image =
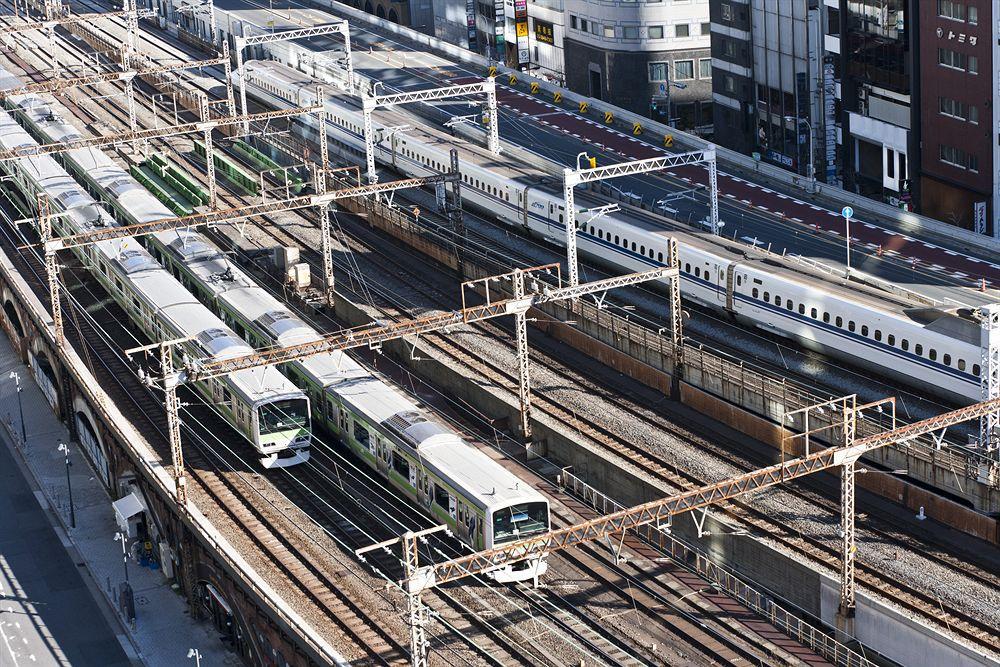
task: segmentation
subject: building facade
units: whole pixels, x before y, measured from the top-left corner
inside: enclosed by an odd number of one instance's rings
[[[685,129],[708,131],[712,123],[710,30],[708,0],[616,0],[612,2],[595,2],[591,0],[565,0],[565,35],[562,42],[566,84],[571,90],[613,103],[632,112],[650,116]]]
[[[919,166],[918,203],[922,213],[980,233],[997,236],[997,200],[1000,177],[998,173],[998,131],[1000,118],[996,48],[998,39],[994,3],[987,0],[937,0],[920,3],[919,28],[920,129],[922,148]]]
[[[817,0],[791,0],[784,2],[765,0],[713,0],[710,9],[712,38],[711,44],[715,139],[719,144],[806,175],[811,175],[810,156],[818,179],[828,181],[836,179],[837,130],[835,121],[837,92],[835,58],[828,49],[827,7]]]

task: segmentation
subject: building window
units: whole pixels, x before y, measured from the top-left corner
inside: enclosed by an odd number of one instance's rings
[[[639,38],[639,30],[638,26],[623,26],[623,36],[625,39],[636,40]]]
[[[711,79],[712,73],[712,62],[711,58],[704,58],[699,60],[699,78],[704,79]]]
[[[734,77],[730,75],[725,75],[723,82],[724,84],[724,89],[726,93],[735,93],[736,86]]]
[[[721,3],[721,16],[724,21],[733,21],[733,16],[732,7],[730,3]]]
[[[663,62],[655,62],[648,65],[649,71],[649,80],[652,82],[664,82],[668,80],[667,75],[667,63]]]
[[[591,22],[591,33],[595,35],[597,35],[601,34],[601,25],[597,23],[593,22]]]
[[[735,41],[731,39],[727,38],[722,41],[723,50],[723,54],[728,57],[735,57]]]
[[[662,39],[664,34],[662,25],[658,25],[654,26],[648,26],[648,39]]]
[[[583,33],[588,31],[588,21],[585,19],[580,19],[580,29]]]
[[[575,30],[576,29],[578,29],[578,17],[574,15],[571,15],[571,28]]]
[[[604,25],[603,30],[603,36],[606,38],[615,38],[615,26]]]
[[[941,114],[970,122],[978,125],[978,107],[969,104],[949,98],[939,97],[939,110]]]
[[[967,22],[971,25],[978,25],[978,9],[974,6],[969,6],[967,9],[968,14],[967,17]]]
[[[675,26],[675,36],[679,38],[684,38],[690,36],[690,28],[689,24],[679,24]]]
[[[709,35],[711,31],[711,24],[709,23],[701,23],[701,35]]]
[[[674,62],[674,68],[675,80],[687,80],[694,79],[694,60],[679,60]]]
[[[961,149],[941,144],[939,147],[939,158],[943,162],[956,167],[973,171],[978,171],[978,157]]]
[[[940,65],[954,69],[965,71],[974,74],[978,74],[978,58],[975,56],[968,56],[950,49],[938,48],[938,60]]]
[[[942,17],[958,21],[965,21],[965,5],[961,2],[950,0],[938,0],[937,5],[938,11],[938,15]]]

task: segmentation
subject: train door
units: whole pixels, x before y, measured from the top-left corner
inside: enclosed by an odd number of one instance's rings
[[[736,271],[738,264],[734,262],[728,265],[726,273],[726,310],[732,313],[735,309],[735,297],[734,292],[738,279],[736,275]]]
[[[385,441],[380,436],[375,436],[376,446],[376,461],[378,470],[382,475],[387,476],[389,467],[389,448]]]

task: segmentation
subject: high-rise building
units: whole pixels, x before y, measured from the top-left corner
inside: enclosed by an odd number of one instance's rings
[[[1000,146],[998,139],[1000,124],[1000,59],[997,54],[1000,49],[995,3],[988,0],[929,0],[919,2],[919,70],[921,151],[917,187],[917,203],[921,213],[985,234],[1000,235],[996,222],[1000,209]]]
[[[811,172],[809,160],[812,153],[816,177],[827,181],[836,180],[836,53],[828,51],[828,8],[818,0],[712,0],[710,9],[715,141],[719,144],[809,176]]]
[[[572,90],[608,101],[631,111],[663,120],[672,119],[681,128],[709,130],[711,123],[711,71],[709,0],[616,0],[609,2],[590,0],[564,0],[566,21],[562,43],[566,85]]]

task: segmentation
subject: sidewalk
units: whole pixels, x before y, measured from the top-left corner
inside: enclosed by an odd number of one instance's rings
[[[134,592],[136,621],[134,627],[126,627],[112,599],[125,577],[121,545],[113,539],[119,530],[108,494],[81,452],[78,443],[70,443],[70,474],[76,528],[70,526],[70,507],[64,454],[57,449],[61,442],[69,443],[68,431],[54,414],[43,392],[35,382],[30,370],[19,362],[6,336],[0,335],[0,438],[4,443],[0,447],[13,451],[19,467],[30,469],[28,481],[50,518],[57,522],[56,531],[112,629],[132,663],[158,667],[182,667],[195,661],[187,657],[189,649],[196,648],[201,652],[201,665],[238,665],[242,662],[222,644],[211,621],[194,622],[188,616],[186,603],[160,571],[141,566],[129,556],[128,577]],[[61,650],[49,636],[50,654],[37,656],[31,665],[64,664],[70,649]],[[14,446],[22,438],[15,382],[9,375],[13,371],[19,374],[24,423],[27,439],[25,447]],[[97,627],[96,619],[76,616],[76,621],[87,632]],[[44,556],[39,545],[28,545],[41,562]],[[0,541],[0,564],[4,557]],[[44,609],[36,614],[44,618]],[[87,661],[80,664],[104,664]]]

